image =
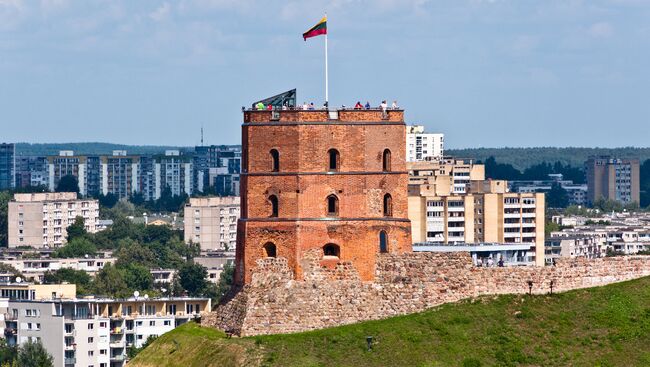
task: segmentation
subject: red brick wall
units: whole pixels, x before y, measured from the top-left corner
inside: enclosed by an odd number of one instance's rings
[[[322,248],[326,243],[335,243],[341,247],[340,261],[352,261],[362,280],[371,280],[374,275],[375,255],[379,250],[379,230],[386,230],[389,234],[389,253],[411,252],[411,241],[407,210],[407,176],[405,164],[405,128],[402,111],[390,111],[389,120],[381,120],[381,111],[366,111],[339,111],[341,119],[328,121],[326,111],[280,111],[280,122],[269,122],[271,111],[245,112],[242,135],[243,154],[241,184],[242,208],[238,237],[237,260],[237,280],[248,283],[258,260],[264,256],[262,246],[268,242],[274,242],[279,256],[286,257],[290,268],[300,280],[302,255],[308,249]],[[337,220],[321,220],[327,217],[327,197],[333,193],[339,198],[339,212]],[[328,150],[334,148],[340,152],[340,170],[335,173],[328,173]],[[383,212],[383,197],[387,192],[392,196],[392,217],[385,220]],[[270,218],[271,206],[268,197],[273,194],[279,198],[279,219]],[[391,172],[382,172],[382,154],[385,149],[391,150]],[[280,172],[272,172],[271,149],[278,149],[280,158]]]

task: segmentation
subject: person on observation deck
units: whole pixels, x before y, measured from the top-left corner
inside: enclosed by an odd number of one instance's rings
[[[361,101],[359,101],[355,104],[354,109],[363,109],[363,105],[359,102]]]
[[[365,109],[368,110],[371,108],[370,103],[367,101],[365,105]]]
[[[391,106],[391,107],[393,110],[397,110],[399,108],[396,100],[394,100]]]

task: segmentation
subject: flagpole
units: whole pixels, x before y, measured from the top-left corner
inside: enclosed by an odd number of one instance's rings
[[[325,102],[327,106],[328,110],[329,108],[328,87],[328,36],[326,32],[325,34]],[[327,18],[327,13],[325,13],[325,17]]]

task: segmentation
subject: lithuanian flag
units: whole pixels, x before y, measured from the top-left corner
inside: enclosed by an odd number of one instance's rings
[[[307,37],[308,38],[314,37],[320,35],[327,34],[327,15],[320,20],[320,22],[304,33],[303,32],[303,37],[306,42]]]

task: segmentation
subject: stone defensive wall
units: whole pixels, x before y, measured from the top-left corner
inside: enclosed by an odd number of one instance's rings
[[[203,317],[202,323],[244,336],[298,332],[423,311],[441,304],[484,295],[529,293],[529,288],[533,294],[545,294],[551,290],[559,292],[608,284],[650,275],[650,256],[625,256],[589,260],[577,259],[558,261],[555,266],[537,267],[509,267],[479,268],[472,265],[470,256],[466,253],[432,253],[378,254],[374,281],[364,283],[351,263],[341,262],[332,267],[324,268],[319,265],[320,253],[314,251],[303,255],[304,280],[295,280],[285,258],[268,258],[259,260],[251,283],[233,292],[227,302],[221,305],[212,313]]]

